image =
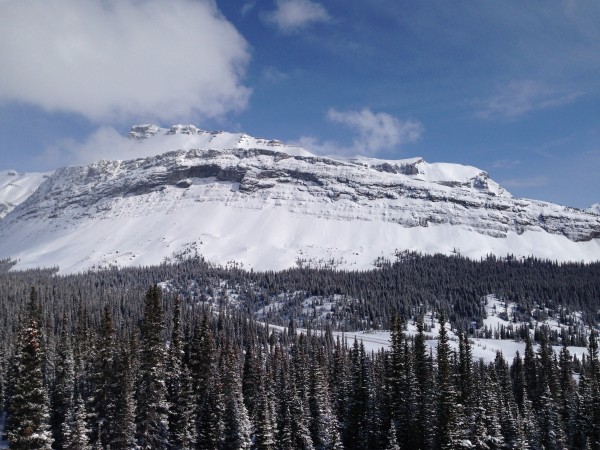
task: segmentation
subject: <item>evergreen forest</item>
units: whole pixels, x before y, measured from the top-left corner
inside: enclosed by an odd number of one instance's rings
[[[281,272],[252,272],[236,266],[214,267],[199,258],[154,267],[102,270],[76,275],[59,275],[55,269],[12,272],[10,260],[0,263],[0,416],[4,425],[4,438],[11,449],[423,449],[600,449],[600,366],[597,330],[600,308],[600,264],[559,264],[547,261],[488,258],[477,262],[457,256],[427,256],[403,253],[393,262],[383,261],[375,271],[349,272],[301,267]],[[487,363],[472,357],[470,338],[480,334],[525,341],[525,354],[501,355]],[[490,293],[516,306],[505,314],[516,326],[505,330],[486,330],[482,325],[486,312],[483,299]],[[362,341],[342,339],[332,331],[391,329],[391,346],[376,352],[367,351]],[[427,346],[429,323],[423,319],[432,310],[439,333],[437,348]],[[566,326],[560,334],[537,323],[549,317]],[[566,345],[587,346],[584,358],[573,358]],[[449,327],[460,337],[456,351],[449,341]],[[418,333],[409,336],[405,331],[407,322],[417,323]],[[551,345],[563,345],[559,353]]]

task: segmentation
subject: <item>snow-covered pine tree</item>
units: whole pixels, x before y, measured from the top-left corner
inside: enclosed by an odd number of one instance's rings
[[[387,441],[387,445],[386,450],[400,450],[401,447],[399,445],[397,441],[397,436],[395,423],[392,421],[388,434]]]
[[[348,411],[349,373],[349,362],[347,350],[345,346],[346,342],[345,339],[343,345],[338,335],[334,347],[332,361],[329,373],[329,384],[331,388],[331,399],[333,410],[336,416],[341,434],[344,434],[345,419]]]
[[[364,344],[359,343],[355,338],[351,352],[351,376],[349,408],[345,430],[344,443],[347,449],[363,449],[365,450],[369,448],[370,433],[368,418],[370,394],[370,383],[367,357],[365,353]]]
[[[87,414],[84,402],[79,392],[77,392],[74,401],[74,406],[67,417],[64,430],[64,440],[62,445],[57,448],[68,450],[92,450],[92,447],[89,442],[89,437],[90,431],[87,424]]]
[[[14,391],[10,404],[9,412],[10,419],[8,431],[8,440],[11,449],[34,449],[47,450],[51,449],[53,440],[51,434],[48,390],[44,383],[43,365],[44,361],[41,338],[42,333],[41,329],[42,317],[36,290],[32,288],[30,296],[30,302],[27,320],[22,323],[22,328],[19,332],[19,336],[16,361],[18,377],[15,381]]]
[[[310,367],[309,403],[310,415],[310,428],[313,444],[316,450],[327,450],[332,448],[336,440],[339,440],[339,431],[337,421],[330,401],[328,384],[325,369],[325,356],[323,346],[318,345]]]
[[[140,353],[140,369],[137,393],[137,407],[136,416],[138,445],[142,449],[155,450],[167,448],[168,444],[168,405],[166,399],[166,380],[165,365],[166,353],[164,340],[162,334],[165,326],[164,322],[160,288],[156,284],[148,290],[145,300],[145,310],[141,330]]]
[[[191,376],[188,368],[183,366],[183,347],[180,317],[180,299],[177,295],[174,302],[174,307],[171,340],[168,353],[167,396],[169,407],[169,429],[171,445],[171,449],[175,450],[184,449],[192,447],[195,441],[195,431],[196,403],[192,397]]]
[[[586,434],[590,445],[593,450],[600,450],[600,362],[597,337],[596,333],[592,328],[588,341],[588,359],[587,382],[582,394],[582,398],[584,413],[587,419]]]
[[[563,450],[565,447],[565,436],[560,416],[559,409],[553,399],[550,391],[550,387],[546,383],[545,391],[540,397],[540,404],[538,410],[538,421],[540,433],[540,440],[542,445],[545,450]]]
[[[446,323],[444,311],[441,311],[439,315],[439,332],[437,352],[437,398],[436,433],[436,444],[439,449],[455,449],[459,432],[457,425],[457,414],[456,407],[457,393],[454,384],[454,378],[453,369],[451,363],[451,350],[447,331],[445,328]]]
[[[91,363],[89,408],[92,412],[92,417],[90,442],[92,446],[98,444],[105,448],[110,444],[114,423],[114,407],[115,371],[114,363],[115,347],[115,333],[111,311],[108,305],[105,305],[102,316],[97,341],[95,347],[96,358]]]
[[[281,344],[274,347],[273,364],[273,388],[275,395],[276,403],[275,407],[276,431],[276,448],[279,450],[284,450],[292,448],[292,428],[291,405],[292,400],[291,395],[291,383],[289,369],[289,362],[285,356],[285,352]]]
[[[255,355],[253,338],[250,335],[246,345],[244,360],[242,384],[244,399],[244,403],[247,409],[250,419],[255,419],[255,411],[258,400],[259,393],[257,388],[260,383],[260,373],[261,369],[259,362],[259,355]]]
[[[270,380],[265,368],[260,363],[260,369],[258,380],[258,385],[256,389],[255,417],[254,422],[255,435],[253,448],[257,450],[275,450],[275,426],[273,414],[274,410],[272,403],[272,392],[270,386]],[[259,361],[262,359],[259,357]]]
[[[239,361],[234,349],[229,345],[224,351],[221,375],[223,380],[224,392],[226,392],[224,414],[223,418],[224,428],[224,440],[223,444],[225,449],[232,449],[241,450],[250,449],[251,445],[252,426],[243,400],[242,384]]]
[[[224,432],[225,426],[224,422],[225,406],[225,402],[223,390],[223,384],[221,380],[221,373],[214,367],[204,394],[203,401],[199,404],[196,419],[196,448],[200,450],[209,450],[221,448],[224,441]]]
[[[537,368],[535,355],[529,332],[525,336],[525,346],[523,364],[525,387],[530,399],[535,404],[539,396],[539,390]]]
[[[67,417],[74,407],[75,378],[74,361],[71,339],[70,325],[65,314],[63,314],[61,334],[56,358],[54,384],[51,394],[51,425],[54,441],[55,448],[62,448],[65,441],[65,436],[63,435],[64,425],[68,422]]]
[[[432,386],[430,363],[426,348],[423,318],[421,317],[417,322],[417,334],[415,337],[413,345],[413,378],[415,381],[415,406],[410,423],[410,429],[415,431],[408,435],[408,447],[424,449],[428,448],[429,440],[434,424],[433,416],[430,405]]]
[[[510,369],[510,373],[514,398],[520,411],[522,414],[523,408],[525,385],[525,379],[524,372],[523,361],[518,351],[517,351]]]
[[[131,345],[128,341],[121,344],[116,361],[116,378],[114,396],[114,418],[111,448],[116,449],[126,449],[135,448],[136,444],[135,433],[136,429],[135,420],[134,377],[132,365],[133,356],[131,352]]]

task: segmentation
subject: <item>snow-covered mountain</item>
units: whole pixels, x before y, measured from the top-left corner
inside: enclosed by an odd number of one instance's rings
[[[38,187],[51,173],[20,173],[14,170],[0,171],[0,219],[3,218],[19,204],[29,197]]]
[[[558,260],[600,260],[600,217],[592,213],[539,201],[514,198],[479,168],[454,164],[430,164],[420,158],[392,161],[363,158],[345,159],[315,156],[303,149],[274,140],[259,139],[243,134],[203,131],[193,126],[176,126],[166,129],[151,125],[133,126],[130,137],[142,144],[158,141],[167,153],[128,161],[99,161],[88,166],[61,168],[48,177],[33,194],[0,221],[0,258],[11,257],[19,260],[17,268],[58,265],[65,272],[110,265],[141,265],[158,263],[174,255],[199,254],[216,263],[236,262],[254,269],[282,269],[299,263],[361,269],[370,268],[378,257],[392,258],[396,250],[455,253],[477,258],[489,254],[526,256],[531,255]]]

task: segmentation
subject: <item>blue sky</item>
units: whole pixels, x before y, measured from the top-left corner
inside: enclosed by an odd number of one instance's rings
[[[537,2],[354,0],[263,0],[259,1],[143,0],[72,0],[40,1],[0,0],[0,15],[3,19],[0,41],[0,168],[32,171],[85,162],[109,130],[125,135],[133,123],[191,123],[203,128],[237,131],[301,144],[317,154],[361,154],[390,159],[420,156],[431,162],[453,162],[481,167],[517,197],[535,198],[583,208],[600,201],[600,4],[597,0]]]

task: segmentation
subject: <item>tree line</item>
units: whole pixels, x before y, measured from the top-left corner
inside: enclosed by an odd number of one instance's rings
[[[539,322],[552,318],[565,327],[561,332],[546,329],[547,338],[555,345],[585,345],[586,328],[600,323],[600,264],[559,263],[532,258],[490,257],[475,261],[460,256],[428,255],[399,252],[395,261],[381,261],[378,269],[366,271],[339,271],[328,269],[295,268],[279,272],[243,270],[239,266],[219,267],[197,258],[151,267],[139,267],[91,271],[83,274],[56,275],[57,268],[19,272],[8,271],[11,261],[0,263],[0,339],[10,341],[16,330],[16,320],[22,300],[31,286],[37,286],[39,298],[49,306],[45,324],[58,334],[63,312],[72,321],[80,302],[85,303],[90,320],[98,326],[104,307],[108,306],[118,326],[130,327],[142,314],[138,293],[156,282],[162,282],[169,297],[177,296],[217,308],[235,309],[272,324],[286,326],[292,319],[303,328],[324,329],[327,325],[338,332],[388,328],[393,310],[413,321],[431,311],[443,310],[454,328],[466,334],[520,340]],[[516,306],[505,318],[513,323],[502,329],[484,329],[486,310],[483,300],[489,294]],[[166,314],[172,314],[172,302],[163,302]],[[540,332],[532,335],[537,343]]]
[[[461,333],[457,350],[453,350],[448,339],[446,313],[439,310],[439,338],[435,351],[427,346],[422,319],[414,338],[403,334],[403,314],[390,313],[391,348],[369,352],[361,342],[334,338],[330,328],[298,334],[294,320],[281,332],[256,322],[251,314],[239,309],[218,308],[192,299],[164,295],[160,287],[154,286],[127,295],[137,299],[137,314],[115,313],[114,305],[126,306],[118,300],[103,307],[98,321],[93,319],[85,302],[69,301],[72,309],[42,300],[38,289],[31,287],[21,300],[14,339],[3,342],[0,366],[2,412],[6,413],[5,433],[11,449],[86,449],[101,448],[124,449],[410,449],[600,449],[600,367],[597,338],[593,330],[587,339],[588,353],[573,371],[573,360],[566,347],[555,355],[545,333],[541,332],[536,349],[528,333],[524,355],[510,355],[510,364],[501,353],[490,363],[473,360],[468,338]]]

